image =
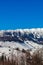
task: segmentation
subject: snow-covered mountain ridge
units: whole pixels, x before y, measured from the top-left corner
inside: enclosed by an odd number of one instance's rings
[[[27,49],[31,51],[32,52],[34,52],[34,50],[38,49],[43,47],[43,28],[39,28],[35,29],[36,28],[32,29],[24,29],[10,30],[0,30],[0,57],[3,53],[8,55],[12,53],[12,50],[15,52],[14,50],[17,48],[21,49],[20,50],[24,49],[27,50]],[[9,52],[9,50],[10,50],[10,51]],[[15,54],[16,54],[17,53],[15,53]]]
[[[11,30],[0,30],[0,41],[13,41],[23,43],[23,42],[28,40],[31,41],[36,42],[34,43],[42,44],[43,46],[43,28],[35,28],[37,29],[34,28],[32,29],[23,29]]]

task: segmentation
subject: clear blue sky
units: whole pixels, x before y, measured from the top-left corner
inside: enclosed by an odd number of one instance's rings
[[[38,28],[36,27],[40,28],[43,28],[43,0],[0,0],[0,29],[11,29],[24,28]]]

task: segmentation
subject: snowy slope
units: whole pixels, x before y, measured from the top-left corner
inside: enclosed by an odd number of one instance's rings
[[[0,30],[0,57],[3,53],[8,56],[11,55],[12,51],[13,50],[16,55],[16,51],[15,48],[19,48],[20,50],[24,49],[27,50],[27,49],[32,51],[36,49],[41,48],[43,47],[43,28],[39,28],[35,29],[36,28],[32,29],[24,29],[10,30]]]

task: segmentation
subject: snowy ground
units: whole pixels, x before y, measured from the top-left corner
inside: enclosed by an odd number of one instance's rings
[[[16,53],[15,48],[19,48],[20,50],[24,49],[27,50],[27,49],[31,50],[32,53],[35,49],[42,48],[43,46],[36,43],[34,43],[31,41],[24,41],[24,43],[12,42],[0,42],[0,56],[3,54],[7,55],[7,56],[12,53],[13,50],[13,52],[16,56]]]

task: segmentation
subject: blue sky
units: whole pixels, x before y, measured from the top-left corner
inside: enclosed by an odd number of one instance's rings
[[[0,29],[13,29],[24,28],[22,29],[27,28],[43,28],[43,0],[0,0]]]

